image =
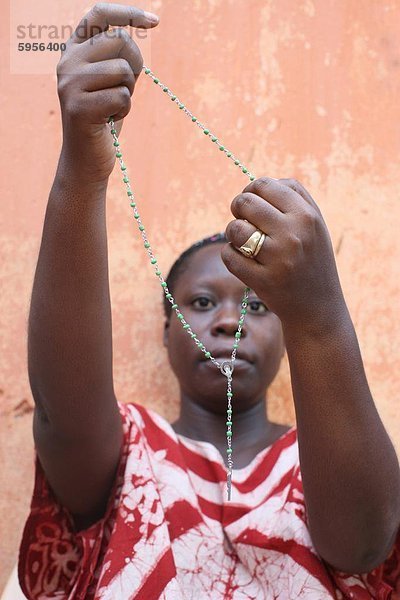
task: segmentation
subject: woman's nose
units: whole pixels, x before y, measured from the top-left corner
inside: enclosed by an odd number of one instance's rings
[[[211,333],[215,336],[222,335],[232,336],[233,338],[238,328],[238,324],[240,316],[240,308],[236,305],[233,307],[221,307],[219,311],[217,312],[213,321]],[[246,336],[247,329],[245,325],[241,328],[242,337]]]

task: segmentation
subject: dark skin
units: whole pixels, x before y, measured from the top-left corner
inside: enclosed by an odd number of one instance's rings
[[[98,4],[85,17],[87,27],[71,37],[57,67],[58,85],[63,127],[63,143],[54,183],[49,198],[32,294],[28,336],[29,377],[35,405],[33,430],[37,452],[50,484],[59,501],[71,512],[77,529],[87,527],[103,516],[120,458],[122,427],[113,385],[111,312],[108,276],[106,220],[106,195],[108,180],[115,163],[115,151],[106,123],[113,114],[118,134],[131,106],[131,97],[143,64],[142,55],[124,27],[153,28],[158,22],[139,9],[123,5]],[[310,534],[318,554],[335,568],[350,573],[367,572],[387,558],[400,524],[400,470],[395,451],[377,411],[367,382],[354,328],[342,293],[329,234],[318,206],[301,184],[294,180],[262,178],[250,183],[232,202],[233,221],[226,227],[230,244],[223,245],[221,257],[230,274],[251,288],[280,321],[290,365],[298,435],[300,461]],[[265,355],[265,364],[272,369],[262,380],[258,364],[252,394],[247,394],[238,369],[235,373],[235,436],[242,424],[243,442],[251,442],[249,453],[240,457],[244,465],[258,448],[274,441],[261,399],[278,368],[283,345],[270,343],[276,362]],[[210,425],[214,395],[202,379],[201,397],[194,395],[185,374],[181,376],[184,393],[183,410],[189,407],[195,419],[185,431],[188,435],[208,435],[203,423]],[[247,240],[257,227],[268,235],[258,256],[253,260],[244,257],[235,249]],[[223,379],[210,371],[219,400],[214,431],[222,456],[226,448],[218,434],[226,406],[223,391]],[[204,334],[213,341],[228,338],[226,321],[214,336],[205,327]],[[223,297],[223,309],[233,313],[232,302],[236,296]],[[248,338],[261,348],[250,330],[253,316],[247,315]],[[248,438],[248,418],[255,427],[256,438]],[[191,362],[192,371],[212,368]],[[172,322],[168,341],[173,347],[174,332]],[[251,415],[254,408],[266,430]],[[246,417],[246,402],[254,403]],[[189,420],[183,415],[182,422],[188,426]]]
[[[263,449],[271,444],[291,426],[269,422],[266,409],[266,393],[278,370],[284,351],[283,333],[280,321],[252,291],[249,297],[249,306],[238,351],[234,379],[233,421],[234,443],[234,468],[243,468]],[[180,274],[174,287],[174,296],[188,322],[209,351],[221,363],[220,353],[230,358],[237,328],[244,288],[243,283],[227,270],[221,259],[221,243],[216,243],[200,249],[187,259],[184,272]],[[217,448],[227,464],[226,444],[226,378],[211,361],[204,360],[204,356],[184,330],[174,314],[166,322],[164,340],[171,366],[179,381],[180,389],[180,417],[172,426],[176,432],[190,438],[209,442]]]
[[[383,562],[391,550],[400,525],[400,470],[395,450],[376,409],[367,381],[354,327],[342,292],[329,233],[319,208],[309,192],[296,180],[263,177],[249,184],[232,202],[231,209],[235,218],[227,227],[226,233],[230,243],[222,248],[222,258],[229,271],[250,287],[281,320],[291,373],[291,381],[296,413],[300,463],[310,534],[320,556],[337,569],[352,573],[367,572]],[[257,228],[268,234],[256,259],[248,259],[237,250]]]

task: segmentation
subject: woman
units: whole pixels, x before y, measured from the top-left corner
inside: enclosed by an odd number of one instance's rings
[[[353,326],[341,290],[329,234],[319,209],[305,188],[293,180],[262,178],[249,184],[232,202],[233,221],[227,227],[226,236],[212,236],[185,253],[171,271],[167,285],[194,332],[216,358],[229,358],[234,343],[244,283],[253,289],[234,368],[232,501],[226,501],[226,379],[194,344],[166,302],[165,346],[180,387],[181,413],[172,426],[158,414],[136,403],[120,404],[115,397],[112,378],[112,340],[108,283],[105,205],[107,183],[116,158],[106,123],[110,114],[119,125],[129,111],[131,94],[142,66],[140,51],[123,29],[105,33],[108,26],[153,27],[158,19],[131,7],[101,3],[91,10],[79,25],[58,65],[59,91],[63,122],[63,144],[56,177],[50,194],[33,291],[28,335],[30,384],[35,401],[34,435],[37,452],[35,490],[20,549],[19,580],[27,598],[131,599],[242,598],[388,598],[399,586],[400,471],[396,454],[370,395]],[[290,364],[297,428],[270,423],[266,415],[266,393],[277,372],[286,346]],[[258,252],[245,257],[239,250],[257,229],[268,234]]]

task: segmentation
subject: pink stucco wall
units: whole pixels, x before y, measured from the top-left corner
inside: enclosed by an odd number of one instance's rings
[[[400,120],[400,1],[316,0],[155,0],[139,4],[160,14],[161,24],[143,44],[145,59],[165,83],[259,176],[296,177],[308,188],[320,206],[333,238],[342,286],[355,325],[371,390],[388,431],[400,454],[400,422],[398,406],[400,394],[399,258]],[[1,276],[0,451],[0,590],[16,559],[16,553],[32,490],[32,401],[26,367],[26,329],[30,295],[41,236],[45,208],[60,148],[61,132],[55,73],[56,56],[47,56],[40,70],[34,56],[15,57],[15,22],[34,23],[50,14],[52,22],[76,24],[90,4],[81,0],[27,3],[21,13],[16,0],[3,6],[0,24],[1,64],[2,219],[0,237]],[[165,273],[175,256],[197,238],[225,228],[230,218],[230,201],[248,182],[143,75],[138,85],[132,112],[126,120],[121,137],[124,153],[150,239]],[[110,278],[113,312],[115,387],[120,401],[136,400],[154,408],[171,421],[178,415],[177,385],[169,371],[161,343],[162,327],[160,292],[135,229],[117,168],[110,181],[108,211]],[[284,423],[295,422],[286,361],[271,391],[270,417]]]

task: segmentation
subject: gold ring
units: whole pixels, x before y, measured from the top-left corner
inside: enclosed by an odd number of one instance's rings
[[[248,239],[242,246],[236,247],[242,254],[248,258],[252,258],[256,257],[260,250],[262,246],[266,236],[263,232],[257,229]]]

